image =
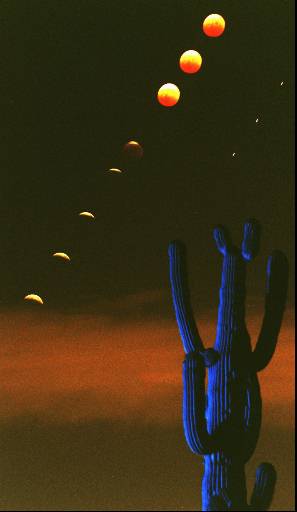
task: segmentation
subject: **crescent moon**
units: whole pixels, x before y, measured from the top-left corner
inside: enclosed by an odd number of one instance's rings
[[[40,304],[43,304],[43,300],[42,299],[39,295],[35,294],[29,294],[25,296],[24,299],[25,300],[36,302]]]
[[[123,171],[117,168],[111,168],[107,171],[109,172],[118,173],[122,173]]]
[[[86,217],[90,218],[95,219],[95,217],[91,212],[85,211],[84,212],[80,212],[79,215],[79,216]]]
[[[65,253],[61,252],[56,252],[58,253],[54,253],[53,256],[54,257],[58,257],[63,259],[67,261],[70,261],[70,257]]]
[[[143,150],[142,146],[136,141],[132,140],[126,143],[123,148],[125,154],[130,157],[138,159],[142,157],[143,155]]]

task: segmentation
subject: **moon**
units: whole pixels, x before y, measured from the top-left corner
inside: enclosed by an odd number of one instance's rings
[[[142,158],[143,154],[143,150],[142,146],[136,141],[132,140],[128,142],[125,145],[123,149],[125,154],[128,156],[133,158],[134,159],[138,159]]]
[[[160,88],[157,95],[157,98],[160,104],[166,107],[171,107],[175,105],[176,105],[179,100],[180,96],[180,91],[178,87],[174,84],[170,83],[167,83],[160,87]]]
[[[53,254],[53,257],[57,257],[65,260],[66,261],[70,261],[70,257],[65,253],[61,252],[57,252]]]
[[[39,295],[35,294],[29,294],[24,297],[24,300],[35,302],[41,304],[43,304],[44,303],[42,299]]]
[[[84,212],[80,212],[79,215],[79,216],[84,217],[95,219],[95,217],[92,213],[87,211],[82,211]]]
[[[179,63],[181,70],[188,74],[192,74],[197,72],[200,70],[202,63],[202,58],[200,54],[196,51],[194,50],[190,50],[186,51],[181,55]]]
[[[222,35],[225,29],[225,21],[223,17],[221,15],[217,14],[210,14],[210,15],[206,17],[203,23],[203,31],[207,36],[212,37],[218,37]]]
[[[109,172],[116,173],[123,173],[123,171],[118,168],[111,168],[107,171]]]

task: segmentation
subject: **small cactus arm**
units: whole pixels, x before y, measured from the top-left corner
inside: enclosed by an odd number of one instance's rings
[[[253,352],[245,322],[245,291],[246,264],[258,254],[261,230],[259,223],[251,218],[245,224],[241,249],[234,246],[226,228],[219,226],[214,229],[214,236],[217,247],[223,256],[223,262],[216,339],[213,348],[205,349],[197,328],[191,306],[187,274],[185,246],[177,240],[169,244],[170,277],[175,313],[186,356],[183,365],[183,422],[186,441],[193,452],[204,456],[204,475],[202,485],[202,511],[237,510],[268,510],[272,500],[276,479],[276,473],[272,464],[264,463],[257,468],[256,480],[250,503],[248,505],[245,475],[245,465],[255,450],[261,426],[261,396],[257,373],[266,367],[271,359],[275,349],[285,307],[288,282],[288,263],[285,255],[279,251],[274,251],[268,260],[264,319],[256,346]],[[208,372],[207,394],[205,387],[206,368]]]

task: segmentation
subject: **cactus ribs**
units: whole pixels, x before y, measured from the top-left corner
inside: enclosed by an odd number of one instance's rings
[[[202,485],[202,511],[223,510],[268,510],[272,500],[276,479],[276,471],[270,463],[263,463],[257,469],[254,489],[248,506],[245,476],[245,465],[255,450],[261,426],[261,396],[257,373],[267,366],[273,355],[281,325],[286,300],[288,280],[288,265],[286,256],[281,251],[274,251],[268,259],[265,310],[262,326],[256,346],[253,351],[245,322],[245,290],[246,264],[258,254],[261,228],[258,222],[252,219],[245,223],[241,249],[234,246],[226,228],[219,226],[214,229],[214,236],[217,247],[223,256],[223,263],[216,339],[213,348],[205,349],[196,326],[190,302],[186,263],[186,253],[184,245],[178,241],[172,242],[169,247],[170,277],[175,313],[186,356],[183,366],[183,422],[186,441],[193,452],[204,456],[204,475]],[[207,394],[205,389],[206,367],[208,371]]]

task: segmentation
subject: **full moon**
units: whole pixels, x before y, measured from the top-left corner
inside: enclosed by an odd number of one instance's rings
[[[35,302],[41,304],[43,304],[43,300],[42,299],[39,295],[35,294],[29,294],[24,297],[24,300]]]
[[[54,253],[53,256],[53,257],[57,257],[63,259],[67,261],[70,261],[70,257],[65,253],[61,252],[56,252],[58,253]]]
[[[179,62],[181,70],[185,72],[185,73],[192,74],[197,72],[200,70],[202,62],[202,58],[201,56],[197,51],[193,50],[188,50],[183,53],[180,58]]]
[[[143,155],[143,150],[142,146],[136,141],[132,140],[125,144],[123,149],[125,154],[126,155],[134,159],[140,159]]]
[[[217,14],[210,14],[210,15],[206,17],[203,23],[203,30],[206,35],[210,37],[217,37],[221,36],[225,29],[225,21],[224,19],[221,15]]]
[[[167,107],[171,107],[175,105],[179,100],[180,96],[180,92],[177,86],[171,83],[165,83],[159,90],[157,96],[158,100],[160,104]]]

